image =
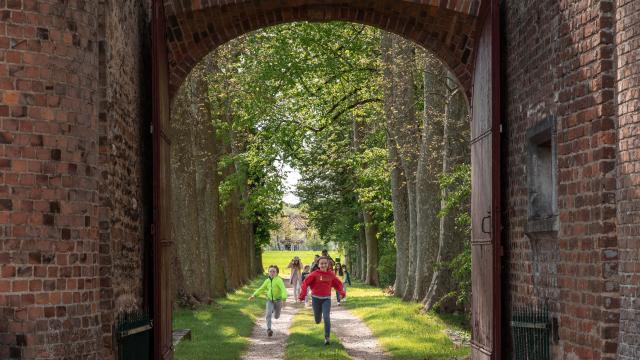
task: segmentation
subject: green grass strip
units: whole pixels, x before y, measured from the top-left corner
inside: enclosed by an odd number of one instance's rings
[[[315,324],[311,308],[303,308],[294,318],[290,330],[290,335],[288,339],[285,355],[285,360],[314,360],[318,359],[329,360],[345,360],[350,358],[343,346],[340,343],[338,338],[332,332],[330,345],[324,345],[324,327],[323,323]]]
[[[203,307],[197,310],[179,309],[174,312],[174,329],[181,329],[187,328],[192,330],[192,341],[184,340],[179,343],[174,356],[175,360],[196,360],[203,359],[235,360],[240,358],[240,354],[246,347],[257,317],[262,315],[266,304],[263,299],[251,301],[246,300],[256,288],[264,281],[263,276],[224,298],[216,300],[215,304]]]
[[[446,322],[438,316],[430,313],[426,314],[420,313],[420,304],[405,302],[394,296],[385,295],[381,289],[358,284],[348,287],[346,307],[364,321],[378,339],[379,343],[389,352],[393,359],[413,360],[462,358],[470,354],[470,348],[465,346],[456,346],[448,337],[444,330],[453,326],[457,331],[462,329],[452,325],[449,317]]]

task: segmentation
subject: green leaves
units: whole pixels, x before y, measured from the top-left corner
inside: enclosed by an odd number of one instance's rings
[[[447,189],[447,196],[444,200],[444,206],[440,211],[438,215],[440,217],[446,216],[450,211],[456,211],[456,216],[455,220],[458,227],[468,233],[470,232],[471,221],[470,214],[471,178],[471,164],[463,163],[454,167],[451,172],[440,175],[439,180],[440,189]]]
[[[256,232],[262,233],[260,243],[266,243],[268,230],[277,228],[276,220],[281,210],[283,192],[282,173],[276,164],[289,163],[304,173],[299,191],[305,206],[310,210],[311,222],[318,225],[322,238],[341,241],[352,236],[359,222],[358,201],[390,209],[383,128],[380,124],[371,126],[363,141],[372,148],[361,153],[353,148],[353,124],[356,119],[372,124],[383,123],[380,99],[381,71],[378,57],[379,31],[373,28],[347,23],[334,22],[324,24],[294,23],[267,28],[236,39],[221,47],[205,59],[204,75],[208,85],[208,103],[203,105],[211,112],[217,136],[224,154],[218,158],[219,175],[223,177],[219,187],[222,208],[239,192],[245,219],[257,225]],[[337,220],[335,214],[343,214]]]

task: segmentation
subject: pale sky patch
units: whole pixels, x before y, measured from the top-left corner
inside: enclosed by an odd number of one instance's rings
[[[284,202],[295,205],[301,201],[299,199],[294,193],[297,184],[301,177],[301,176],[298,170],[293,168],[288,164],[284,163],[282,169],[282,170],[285,175],[284,181],[285,191],[283,198]]]

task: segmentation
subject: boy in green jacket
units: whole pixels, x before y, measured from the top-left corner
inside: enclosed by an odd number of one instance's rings
[[[266,314],[267,334],[270,338],[274,333],[271,329],[272,317],[273,315],[277,319],[280,317],[281,311],[286,301],[288,294],[283,280],[278,276],[279,272],[279,268],[275,265],[270,265],[268,270],[269,276],[264,282],[253,294],[248,300],[252,300],[257,296],[266,292],[267,299],[266,308]]]

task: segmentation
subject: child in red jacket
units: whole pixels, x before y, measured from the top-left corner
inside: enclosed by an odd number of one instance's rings
[[[328,269],[329,265],[329,259],[325,257],[321,257],[318,261],[319,269],[309,274],[305,279],[302,285],[302,290],[299,296],[299,301],[304,301],[307,294],[307,288],[310,287],[312,292],[312,306],[316,324],[319,324],[322,318],[324,321],[325,345],[329,345],[330,329],[330,315],[332,288],[335,288],[343,298],[346,296],[341,282],[334,273]]]

